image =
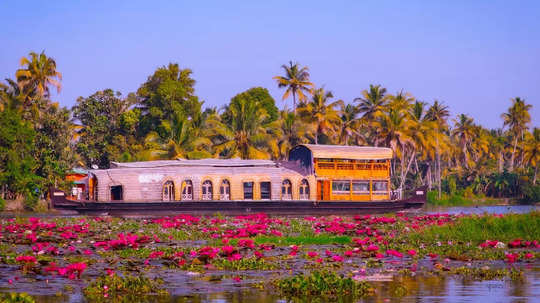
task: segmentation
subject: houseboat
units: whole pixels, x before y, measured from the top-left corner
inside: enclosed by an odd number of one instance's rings
[[[52,188],[51,203],[54,208],[74,210],[85,213],[145,213],[150,212],[177,213],[181,212],[200,213],[226,213],[265,212],[285,214],[317,214],[377,212],[385,212],[420,207],[425,203],[426,189],[422,187],[413,191],[408,199],[394,199],[390,187],[390,161],[393,155],[390,148],[304,144],[294,147],[289,153],[288,161],[225,159],[211,159],[191,160],[181,159],[123,163],[112,162],[110,168],[89,170],[86,180],[84,199],[70,199],[60,190]]]

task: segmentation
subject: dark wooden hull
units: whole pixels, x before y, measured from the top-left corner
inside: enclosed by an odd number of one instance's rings
[[[396,201],[313,201],[297,200],[289,201],[275,200],[253,201],[185,201],[165,202],[161,201],[151,202],[96,202],[68,200],[62,191],[55,189],[51,189],[51,204],[53,208],[60,210],[71,210],[83,214],[133,215],[171,215],[184,213],[195,214],[213,214],[217,213],[228,214],[238,214],[261,213],[288,215],[313,215],[346,214],[379,213],[394,212],[408,209],[421,208],[425,202],[425,188],[418,188],[410,198]]]

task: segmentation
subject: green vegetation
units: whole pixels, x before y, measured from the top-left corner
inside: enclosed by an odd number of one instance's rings
[[[475,268],[467,267],[459,267],[453,268],[450,272],[451,274],[460,276],[465,279],[470,280],[500,280],[506,278],[510,278],[511,280],[518,281],[523,280],[523,272],[519,270],[513,269],[493,269],[486,267]]]
[[[36,302],[34,298],[26,293],[19,293],[14,292],[10,293],[0,293],[0,303],[32,303]]]
[[[286,278],[274,281],[274,284],[281,293],[287,297],[300,298],[324,297],[327,298],[341,298],[348,297],[352,299],[370,295],[373,291],[372,287],[369,283],[356,281],[349,277],[344,277],[334,272],[326,271],[314,271],[307,275],[301,274]]]
[[[342,244],[346,244],[351,243],[351,236],[336,236],[325,234],[319,235],[292,236],[281,237],[271,236],[259,236],[255,237],[255,244],[265,244],[269,243],[274,244],[281,246],[286,245],[319,245]]]
[[[533,240],[540,238],[540,212],[532,212],[527,214],[508,214],[502,217],[488,215],[464,217],[460,218],[452,224],[440,226],[430,226],[418,232],[409,234],[407,237],[415,243],[421,242],[426,243],[445,242],[449,241],[460,242],[471,242],[476,245],[487,240],[496,240],[506,242],[516,239]]]
[[[62,75],[56,68],[56,61],[45,54],[32,52],[23,58],[14,78],[0,84],[0,185],[0,198],[25,200],[28,208],[34,208],[38,199],[45,197],[46,190],[53,185],[66,189],[65,173],[76,166],[108,168],[111,161],[137,161],[181,158],[196,159],[203,158],[286,159],[289,148],[301,143],[386,146],[394,150],[392,189],[413,188],[424,183],[438,193],[430,195],[430,202],[441,205],[459,205],[486,198],[514,198],[524,203],[537,203],[540,199],[540,186],[537,181],[540,152],[540,129],[531,125],[531,105],[519,97],[513,98],[509,107],[502,115],[501,128],[490,130],[479,125],[469,116],[460,113],[452,119],[448,107],[435,99],[431,104],[416,99],[411,93],[401,91],[391,94],[382,85],[372,85],[359,92],[359,97],[348,101],[335,98],[331,91],[317,86],[310,81],[309,68],[292,62],[282,66],[284,74],[274,77],[278,87],[284,89],[283,99],[293,98],[293,108],[280,110],[266,88],[258,87],[248,88],[232,97],[222,108],[203,108],[204,101],[197,96],[191,70],[173,62],[157,68],[137,90],[124,96],[112,89],[105,88],[85,97],[80,96],[72,110],[61,107],[51,100],[50,89],[60,90]]]
[[[84,294],[86,298],[93,302],[98,301],[130,302],[165,301],[170,300],[169,294],[166,290],[161,288],[162,280],[154,278],[153,279],[143,276],[133,276],[127,275],[123,276],[113,275],[99,277],[84,289]]]

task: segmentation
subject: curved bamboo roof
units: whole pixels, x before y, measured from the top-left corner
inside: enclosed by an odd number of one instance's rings
[[[348,159],[359,160],[374,160],[391,159],[393,155],[392,149],[383,147],[357,146],[329,145],[307,144],[297,145],[299,146],[303,146],[309,149],[312,153],[314,158]]]

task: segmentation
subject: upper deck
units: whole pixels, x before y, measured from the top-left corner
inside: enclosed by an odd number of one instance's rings
[[[289,161],[300,161],[302,165],[308,169],[318,177],[338,178],[343,177],[359,179],[386,179],[390,177],[390,160],[392,157],[392,152],[391,148],[371,147],[345,146],[304,144],[296,147],[291,150],[289,157]]]

